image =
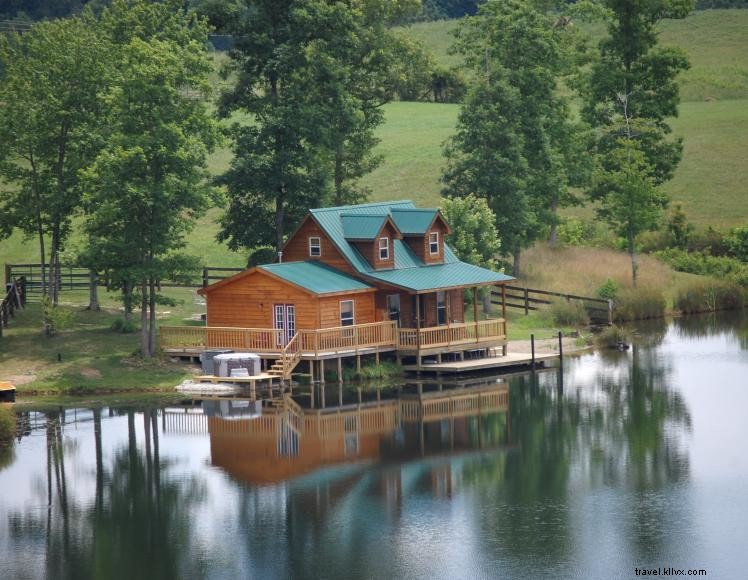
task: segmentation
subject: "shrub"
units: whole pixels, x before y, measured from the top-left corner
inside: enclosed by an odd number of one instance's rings
[[[13,408],[9,405],[0,404],[0,446],[12,440],[16,432],[16,420]]]
[[[737,283],[726,281],[714,281],[693,284],[681,290],[676,297],[675,306],[683,313],[712,312],[718,310],[742,309],[745,303],[745,291]]]
[[[748,285],[748,265],[734,258],[713,256],[702,252],[688,252],[676,249],[671,249],[658,252],[655,255],[674,269],[680,271],[723,279],[727,279],[744,286]]]
[[[728,246],[731,254],[733,257],[745,263],[748,262],[748,224],[746,225],[732,229],[727,239]]]
[[[558,225],[557,234],[559,242],[565,245],[578,246],[583,245],[593,239],[595,234],[594,225],[572,218],[564,221]]]
[[[688,239],[687,250],[691,252],[702,252],[714,256],[724,256],[729,254],[729,246],[725,234],[709,226],[705,230],[692,232]]]
[[[606,300],[612,300],[616,298],[619,288],[618,283],[614,280],[608,277],[605,282],[598,288],[596,292],[599,297]]]
[[[42,298],[42,305],[44,320],[44,330],[46,335],[51,336],[55,335],[60,331],[71,326],[74,320],[74,312],[69,309],[54,305],[48,297]]]
[[[589,317],[585,308],[582,302],[574,300],[568,300],[558,299],[551,302],[550,309],[551,315],[554,323],[559,326],[569,326],[574,327],[587,326],[589,323]]]
[[[625,331],[619,326],[614,325],[604,329],[596,335],[594,340],[596,345],[601,348],[617,348],[622,344],[628,344],[630,339]]]
[[[134,323],[130,321],[126,321],[123,317],[117,317],[112,323],[110,327],[112,331],[127,334],[136,332],[137,329]]]
[[[619,321],[637,320],[641,319],[656,318],[664,316],[666,306],[666,302],[662,292],[651,289],[643,288],[641,289],[635,289],[625,290],[620,293],[615,303],[614,320]]]

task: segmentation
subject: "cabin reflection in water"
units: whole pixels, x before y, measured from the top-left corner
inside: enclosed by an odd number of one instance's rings
[[[213,465],[221,468],[237,479],[250,484],[272,484],[309,473],[320,468],[359,462],[393,463],[415,459],[497,448],[507,444],[509,434],[508,415],[508,388],[503,382],[485,386],[409,394],[405,391],[396,399],[321,409],[303,409],[289,397],[282,409],[264,409],[261,416],[246,420],[228,420],[214,416],[207,419]],[[432,490],[439,495],[450,495],[449,462],[440,466],[437,461],[432,468]],[[382,478],[382,495],[398,495],[399,477]]]

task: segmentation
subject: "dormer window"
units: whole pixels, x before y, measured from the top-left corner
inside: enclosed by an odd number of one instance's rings
[[[430,232],[429,235],[429,251],[431,255],[435,255],[439,254],[439,236],[438,232]]]
[[[321,237],[309,237],[309,257],[321,257]]]
[[[383,237],[379,239],[379,259],[384,261],[389,259],[389,237]]]

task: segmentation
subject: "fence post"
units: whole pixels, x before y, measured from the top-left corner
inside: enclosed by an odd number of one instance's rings
[[[611,325],[613,324],[613,303],[612,299],[608,299],[608,324]]]
[[[529,313],[529,306],[528,289],[526,286],[524,289],[524,306],[525,315],[526,317]]]
[[[7,284],[12,282],[12,265],[6,263],[5,266],[5,283]]]
[[[209,277],[208,268],[206,267],[203,268],[202,283],[202,287],[205,288],[208,286],[209,280],[208,275]]]
[[[558,331],[559,356],[559,361],[561,370],[563,367],[563,351],[562,338],[563,336],[562,331]]]

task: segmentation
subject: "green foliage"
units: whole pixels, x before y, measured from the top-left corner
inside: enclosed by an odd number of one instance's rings
[[[601,299],[610,300],[614,300],[617,296],[619,289],[619,284],[615,280],[611,278],[607,278],[603,284],[597,289],[596,293]]]
[[[105,138],[100,95],[110,78],[107,64],[109,48],[99,35],[93,18],[87,14],[81,17],[41,22],[23,34],[0,35],[0,104],[0,180],[8,186],[0,188],[0,238],[8,236],[15,227],[39,240],[39,260],[46,264],[48,252],[52,269],[57,263],[71,230],[73,214],[80,209],[81,192],[80,173],[96,155]],[[52,287],[52,300],[57,303],[56,288]],[[49,245],[45,245],[44,236],[49,236]]]
[[[689,239],[694,229],[693,225],[689,223],[681,204],[676,204],[668,221],[667,227],[667,231],[669,235],[671,246],[680,249],[686,249],[688,246]]]
[[[710,312],[721,310],[742,309],[745,304],[746,292],[745,287],[729,281],[720,281],[716,281],[694,283],[680,290],[675,298],[675,307],[685,314],[701,312]]]
[[[737,259],[745,263],[748,263],[748,224],[731,230],[727,238],[727,242],[731,255]]]
[[[14,410],[12,406],[3,404],[0,404],[0,446],[6,445],[12,441],[16,433],[16,419]]]
[[[554,324],[564,327],[573,327],[577,328],[589,325],[589,317],[584,305],[581,301],[576,300],[554,299],[549,308]]]
[[[712,256],[703,252],[689,252],[673,248],[654,253],[655,256],[665,262],[675,270],[695,274],[730,280],[742,286],[748,287],[748,265],[734,258]]]
[[[600,332],[595,335],[594,340],[595,344],[600,348],[617,348],[622,344],[627,344],[630,342],[630,338],[625,330],[619,326],[614,325],[605,328]]]
[[[473,194],[487,199],[497,218],[497,226],[505,254],[516,256],[536,238],[543,229],[537,226],[555,224],[557,209],[577,202],[568,186],[584,183],[587,176],[586,155],[580,155],[586,135],[582,127],[571,120],[568,102],[558,93],[558,81],[573,69],[576,39],[570,30],[555,26],[555,20],[536,10],[528,3],[511,0],[506,2],[490,1],[481,5],[477,16],[466,19],[456,32],[455,51],[462,54],[474,80],[459,115],[457,131],[444,150],[448,160],[443,176],[446,194],[462,195]]]
[[[391,98],[404,61],[396,57],[408,48],[386,27],[389,21],[414,7],[411,1],[388,2],[347,0],[342,2],[287,0],[275,2],[248,0],[246,13],[235,24],[236,48],[227,71],[235,74],[238,83],[223,97],[220,110],[225,117],[238,111],[250,117],[250,124],[235,123],[231,129],[234,158],[220,181],[228,190],[229,206],[221,222],[220,237],[233,249],[272,245],[281,250],[288,223],[298,223],[309,207],[321,206],[332,196],[335,203],[344,204],[362,199],[368,193],[357,186],[357,181],[380,163],[380,157],[372,152],[378,141],[373,130],[383,121],[381,106]]]
[[[632,279],[635,286],[637,277],[636,248],[636,238],[641,232],[656,229],[663,210],[667,203],[667,198],[657,187],[643,153],[636,142],[630,139],[620,139],[617,147],[607,151],[599,169],[595,173],[589,197],[600,204],[595,210],[597,215],[608,223],[615,232],[625,240],[632,264]]]
[[[655,318],[659,318],[665,315],[666,301],[664,296],[661,291],[645,288],[638,289],[626,289],[621,291],[615,303],[614,316],[616,322]]]
[[[468,195],[464,197],[446,197],[441,200],[441,210],[453,233],[446,237],[446,241],[462,261],[492,269],[497,269],[497,262],[496,257],[500,249],[501,244],[495,224],[496,218],[485,199],[479,198],[473,195]]]
[[[126,320],[122,317],[115,318],[110,327],[113,332],[116,332],[126,334],[134,333],[138,330],[136,325],[131,321]]]
[[[359,372],[353,367],[345,367],[343,370],[343,376],[345,381],[360,380],[370,380],[393,379],[403,376],[403,368],[395,363],[381,360],[379,364],[368,363],[362,365]]]
[[[72,326],[74,319],[74,312],[68,308],[54,305],[50,298],[44,296],[42,299],[42,308],[44,324],[44,331],[47,336],[54,336],[59,332]]]
[[[571,246],[579,246],[584,245],[592,241],[595,235],[595,229],[593,224],[588,222],[573,218],[563,220],[559,223],[557,232],[558,240],[561,244]]]
[[[653,183],[657,185],[671,179],[682,153],[682,141],[666,139],[671,130],[665,119],[676,116],[679,99],[679,90],[676,80],[677,74],[690,66],[686,54],[679,48],[658,46],[658,24],[664,18],[685,18],[693,7],[693,0],[666,0],[658,2],[647,0],[603,0],[602,4],[608,9],[609,17],[607,22],[608,36],[599,42],[599,53],[591,68],[583,73],[582,91],[584,99],[582,110],[583,117],[600,131],[596,147],[603,156],[611,149],[615,149],[621,134],[636,138],[650,172]],[[633,135],[630,128],[632,121],[635,125]]]

